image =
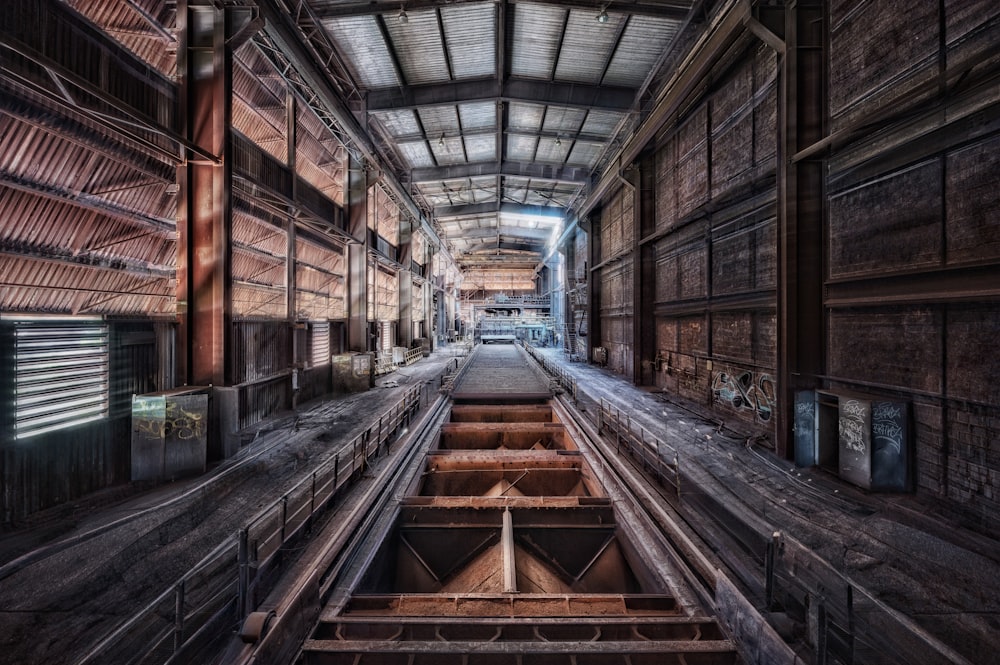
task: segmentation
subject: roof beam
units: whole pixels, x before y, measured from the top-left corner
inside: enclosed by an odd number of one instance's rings
[[[536,229],[532,230],[519,228],[503,227],[498,230],[494,228],[488,228],[470,229],[457,231],[455,237],[451,239],[457,244],[467,244],[487,240],[495,243],[498,237],[502,240],[531,244],[535,247],[545,245],[551,237],[551,229]]]
[[[497,243],[495,236],[488,239],[483,239],[483,242],[473,243],[475,247],[468,250],[470,252],[476,252],[492,250],[507,250],[523,252],[537,253],[545,246],[544,242],[538,243],[511,241],[513,240],[502,240]],[[469,265],[476,263],[474,255],[466,254],[457,260],[464,265]],[[534,265],[532,261],[521,255],[518,255],[510,260],[515,261],[519,259],[524,260],[527,269],[532,269]],[[498,262],[495,258],[491,263]],[[498,261],[504,263],[503,258]],[[526,265],[531,262],[530,266]]]
[[[433,216],[440,221],[458,217],[469,217],[487,214],[495,214],[528,215],[549,217],[555,220],[565,217],[566,209],[561,207],[553,206],[530,205],[517,203],[505,202],[498,207],[496,201],[483,203],[434,207]]]
[[[532,103],[571,108],[595,109],[624,112],[632,107],[637,90],[629,87],[592,85],[564,82],[509,79],[501,86],[499,99],[508,102]],[[497,85],[495,79],[482,79],[473,81],[457,81],[447,83],[397,87],[374,90],[368,93],[367,108],[369,112],[491,101],[498,100]]]
[[[692,2],[688,0],[675,0],[664,2],[657,0],[617,0],[610,7],[607,0],[529,0],[534,4],[549,4],[580,9],[592,9],[597,11],[607,6],[612,12],[652,16],[658,16],[680,20],[688,15]],[[328,4],[316,8],[314,12],[319,19],[330,19],[340,17],[389,13],[397,14],[401,5],[399,2],[373,2],[369,0],[353,0],[334,4]],[[408,12],[440,7],[440,0],[406,0],[403,4]],[[484,0],[449,0],[448,5],[479,4]],[[517,4],[518,0],[507,0],[512,4]]]
[[[510,177],[524,177],[532,179],[583,185],[589,183],[589,172],[588,168],[546,164],[534,162],[520,162],[507,160],[499,168],[494,161],[413,169],[410,173],[410,183],[417,184],[424,182],[438,182],[465,178],[498,175]]]
[[[331,78],[330,68],[325,69],[311,56],[309,48],[304,42],[305,37],[275,0],[256,0],[261,15],[265,20],[265,31],[305,86],[309,89],[358,151],[373,165],[383,172],[384,181],[397,197],[408,213],[417,220],[434,245],[440,245],[441,241],[437,234],[393,171],[389,168],[369,134],[357,119],[345,100],[341,98]]]

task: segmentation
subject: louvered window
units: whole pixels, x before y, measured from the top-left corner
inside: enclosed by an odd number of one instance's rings
[[[86,322],[74,325],[49,325],[24,322],[15,326],[15,438],[23,439],[101,419],[108,415],[109,399],[109,342],[108,327],[98,322]]]
[[[311,323],[310,346],[310,367],[318,367],[330,364],[330,324],[327,322]]]

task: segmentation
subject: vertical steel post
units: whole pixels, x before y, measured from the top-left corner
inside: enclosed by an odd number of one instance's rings
[[[824,154],[796,161],[795,154],[825,137],[827,117],[826,62],[827,47],[825,35],[827,30],[823,0],[798,0],[786,4],[785,25],[785,51],[780,60],[778,131],[778,285],[777,316],[778,322],[776,452],[786,458],[791,451],[794,397],[796,390],[815,388],[819,377],[825,373],[825,312],[823,303],[825,206]]]
[[[237,610],[237,619],[241,622],[248,613],[249,569],[248,528],[241,528],[238,533],[238,587]]]
[[[177,653],[183,644],[184,620],[185,592],[185,582],[183,579],[175,586],[175,618],[173,638],[173,652]]]

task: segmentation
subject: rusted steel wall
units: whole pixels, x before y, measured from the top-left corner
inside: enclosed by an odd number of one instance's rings
[[[655,262],[654,280],[655,356],[651,358],[654,383],[665,390],[712,407],[724,418],[736,418],[765,427],[772,419],[775,404],[774,375],[776,363],[776,211],[775,160],[777,141],[778,60],[771,49],[752,44],[729,66],[714,73],[717,83],[705,92],[658,145],[655,157],[655,230],[642,242],[653,243]]]
[[[912,416],[914,476],[917,491],[937,497],[966,523],[993,532],[1000,526],[1000,406],[1000,357],[995,350],[1000,326],[1000,200],[1000,103],[995,92],[1000,56],[1000,5],[986,0],[957,3],[904,3],[897,0],[833,0],[830,4],[830,126],[849,138],[832,146],[826,183],[829,211],[826,317],[829,388],[909,403]]]

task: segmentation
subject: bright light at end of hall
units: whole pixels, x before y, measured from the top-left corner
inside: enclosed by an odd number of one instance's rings
[[[550,252],[554,250],[563,231],[565,225],[564,218],[559,218],[559,223],[553,226],[551,235],[546,245],[546,249]]]

